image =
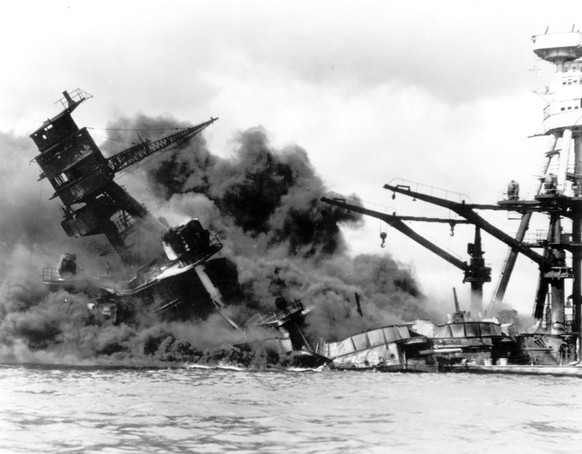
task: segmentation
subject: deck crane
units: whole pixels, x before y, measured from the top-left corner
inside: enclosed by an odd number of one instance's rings
[[[148,140],[107,158],[102,153],[85,127],[79,130],[70,113],[92,96],[78,89],[69,94],[66,90],[61,101],[63,111],[45,122],[31,136],[41,153],[34,158],[43,171],[39,179],[47,178],[55,190],[53,198],[58,197],[63,203],[63,218],[61,224],[68,236],[77,237],[104,234],[125,264],[133,265],[155,257],[161,253],[160,234],[166,227],[113,180],[117,173],[155,154],[180,146],[212,124],[216,117],[157,140]]]
[[[332,205],[379,219],[383,221],[464,272],[463,282],[469,282],[471,286],[471,312],[476,317],[480,315],[483,305],[483,284],[491,281],[491,268],[486,266],[484,261],[480,230],[477,226],[475,230],[475,238],[473,243],[469,243],[467,249],[470,256],[470,263],[463,261],[446,251],[416,232],[404,222],[409,221],[443,223],[448,223],[452,230],[456,224],[469,224],[469,221],[460,219],[456,220],[437,218],[406,216],[399,216],[395,214],[388,214],[365,208],[358,203],[348,203],[344,197],[336,194],[329,194],[320,199],[324,202]]]
[[[143,142],[118,153],[108,158],[108,164],[112,171],[116,173],[158,152],[165,151],[175,148],[185,143],[217,120],[217,118],[211,118],[210,120],[192,127],[185,128],[173,134],[153,141],[147,140]]]
[[[552,312],[563,312],[564,280],[573,278],[573,270],[565,265],[564,249],[576,249],[576,244],[567,245],[561,244],[561,235],[560,213],[574,213],[578,211],[569,206],[573,203],[570,198],[560,196],[553,193],[537,195],[533,201],[523,200],[514,200],[502,201],[495,205],[468,204],[464,202],[459,203],[411,190],[410,185],[395,185],[385,184],[384,188],[391,191],[409,196],[439,206],[449,209],[499,240],[510,246],[513,250],[526,256],[539,265],[540,272],[539,283],[535,299],[534,316],[539,319],[542,315],[549,286],[554,302]],[[505,233],[482,218],[475,210],[501,210],[525,213],[542,212],[550,215],[550,233],[548,239],[548,244],[543,255],[534,251],[532,247]]]
[[[451,210],[496,238],[520,252],[535,262],[542,268],[551,267],[552,263],[544,257],[511,236],[491,224],[478,214],[475,210],[479,209],[484,210],[506,210],[509,208],[496,205],[472,204],[465,203],[465,201],[457,202],[411,190],[411,186],[399,184],[397,185],[385,184],[384,188],[394,193],[398,193],[439,206]],[[534,210],[538,208],[540,204],[534,203],[520,209]],[[513,206],[512,210],[518,210],[519,207]],[[525,200],[522,205],[526,205]]]
[[[514,238],[488,222],[474,210],[494,210],[513,211],[525,213],[530,212],[550,212],[559,208],[542,203],[538,200],[529,201],[523,200],[512,200],[493,205],[469,204],[464,201],[460,203],[444,199],[412,190],[409,185],[398,185],[385,184],[384,188],[393,192],[403,194],[450,210],[509,246],[514,250],[524,255],[539,265],[540,273],[540,285],[536,294],[535,308],[543,307],[547,293],[547,284],[549,283],[555,286],[555,293],[558,292],[559,287],[563,287],[563,279],[571,277],[571,272],[564,266],[562,257],[547,253],[542,255],[534,251],[533,248]]]

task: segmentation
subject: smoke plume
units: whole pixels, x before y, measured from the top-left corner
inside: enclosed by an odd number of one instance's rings
[[[196,216],[207,229],[219,234],[224,246],[221,254],[236,266],[240,288],[231,297],[226,312],[241,325],[256,314],[274,312],[276,297],[301,301],[313,310],[307,317],[306,334],[310,342],[335,341],[362,330],[430,315],[412,270],[400,264],[389,256],[349,255],[340,229],[341,225],[361,223],[361,216],[321,203],[320,198],[329,191],[312,165],[305,150],[295,145],[276,150],[270,145],[267,133],[260,127],[237,133],[230,159],[221,157],[209,151],[203,136],[194,137],[187,146],[149,161],[124,178],[122,184],[155,215],[164,218],[172,225]],[[267,361],[268,352],[248,352],[232,346],[241,343],[241,337],[216,315],[199,324],[159,322],[146,313],[132,326],[100,323],[88,308],[92,297],[82,292],[50,292],[41,284],[42,267],[54,266],[61,252],[75,252],[81,266],[90,269],[105,265],[110,256],[109,246],[102,238],[70,239],[60,230],[60,213],[56,201],[46,202],[51,192],[45,189],[39,198],[38,168],[28,162],[37,154],[30,139],[0,133],[1,154],[10,163],[1,170],[6,189],[0,197],[0,209],[7,214],[0,219],[1,270],[0,275],[0,360],[83,364],[108,363],[139,364],[173,360],[209,361],[227,357],[246,364],[252,360]],[[109,141],[102,148],[112,153],[111,143],[136,141],[136,129],[143,140],[169,134],[168,129],[185,126],[171,119],[139,116],[133,119],[120,119],[110,125]],[[356,293],[361,301],[361,315],[357,310]],[[251,338],[274,334],[254,332]]]

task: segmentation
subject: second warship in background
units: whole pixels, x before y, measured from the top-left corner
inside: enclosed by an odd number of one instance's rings
[[[215,256],[223,248],[219,239],[202,226],[198,219],[190,219],[177,226],[170,226],[162,219],[155,217],[113,179],[118,173],[156,154],[184,145],[214,122],[215,118],[156,140],[146,140],[106,159],[86,128],[78,128],[70,113],[92,96],[78,89],[70,93],[65,91],[61,100],[63,111],[46,121],[30,136],[40,152],[34,159],[42,170],[40,179],[47,179],[55,190],[53,198],[58,197],[62,203],[62,227],[68,236],[77,238],[104,235],[122,263],[116,267],[109,266],[100,274],[79,269],[76,254],[63,253],[57,269],[47,268],[43,270],[43,282],[52,290],[64,289],[89,295],[89,307],[101,323],[135,323],[139,317],[172,320],[202,320],[217,312],[232,328],[241,334],[241,342],[253,342],[246,335],[246,330],[224,313],[225,300],[239,287],[236,266],[227,259]],[[253,317],[246,325],[271,328],[272,335],[259,340],[281,353],[293,356],[309,364],[320,363],[325,359],[315,355],[302,333],[301,327],[308,310],[299,302],[282,301],[277,304],[278,312]]]
[[[360,201],[332,193],[322,198],[324,202],[380,219],[463,271],[464,281],[471,284],[471,316],[458,310],[444,326],[420,322],[408,325],[411,333],[425,335],[431,344],[421,352],[429,362],[437,360],[451,369],[503,372],[582,375],[580,338],[582,323],[582,35],[578,32],[535,35],[533,39],[535,55],[556,67],[554,79],[540,95],[548,102],[543,111],[543,131],[539,134],[551,137],[554,143],[545,156],[545,163],[536,194],[531,198],[521,198],[518,182],[510,181],[506,199],[490,205],[472,204],[463,198],[437,197],[433,188],[401,180],[383,186],[395,196],[401,194],[448,210],[455,215],[441,218],[416,217],[382,213],[365,207]],[[537,323],[527,331],[518,331],[511,311],[499,312],[518,254],[523,254],[539,266],[539,275],[533,313]],[[407,225],[408,221],[448,223],[452,230],[458,223],[475,225],[475,241],[468,245],[469,263],[461,260],[417,233]],[[500,278],[488,310],[483,307],[483,284],[491,281],[491,268],[485,266],[481,241],[481,229],[509,247],[508,255],[500,274]],[[521,220],[516,234],[511,236],[485,220],[478,211],[493,210],[519,213]],[[353,347],[349,367],[384,367],[385,357],[379,354],[372,360],[364,353],[370,351],[370,344],[350,342]],[[548,221],[547,232],[530,239],[525,236],[534,213],[546,214]],[[400,368],[406,368],[407,360],[402,351],[398,360]]]

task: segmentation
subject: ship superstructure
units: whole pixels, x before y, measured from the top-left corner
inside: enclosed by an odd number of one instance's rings
[[[138,264],[159,255],[161,246],[158,240],[162,231],[168,229],[114,181],[116,174],[152,155],[185,142],[202,131],[217,119],[213,119],[193,127],[183,129],[159,140],[143,142],[106,159],[86,128],[78,128],[71,114],[79,105],[92,96],[80,90],[76,90],[70,94],[65,91],[62,101],[63,111],[47,121],[31,136],[41,153],[34,158],[42,170],[40,179],[47,178],[55,191],[51,198],[59,197],[63,204],[63,214],[62,227],[69,236],[80,237],[104,234],[126,265]]]
[[[549,217],[549,227],[545,252],[547,256],[555,257],[556,265],[565,264],[566,252],[571,255],[571,267],[564,266],[557,272],[540,276],[540,288],[534,313],[537,319],[543,317],[545,311],[549,316],[550,331],[556,335],[568,330],[579,335],[582,324],[582,121],[582,63],[579,59],[582,55],[582,36],[578,31],[568,33],[544,34],[533,37],[535,55],[554,65],[556,69],[554,79],[546,89],[545,97],[548,103],[544,109],[543,124],[543,134],[554,137],[554,148],[547,153],[547,169],[551,168],[552,161],[557,161],[557,175],[549,172],[543,176],[543,188],[534,199],[546,209]],[[565,305],[566,301],[565,286],[565,279],[572,279],[572,294],[573,316],[566,319]],[[571,223],[571,234],[565,233],[562,224],[569,219]],[[543,304],[543,295],[549,291],[549,304]]]
[[[70,93],[65,91],[61,100],[63,111],[46,121],[31,136],[41,153],[34,158],[42,170],[39,180],[47,178],[55,191],[52,198],[58,197],[62,203],[63,218],[61,224],[68,236],[77,237],[104,235],[123,262],[123,270],[109,271],[101,275],[79,276],[75,254],[64,254],[57,269],[45,269],[43,277],[48,287],[89,288],[96,297],[96,306],[104,305],[113,317],[120,300],[134,299],[155,313],[174,318],[204,317],[222,307],[222,298],[218,286],[225,281],[224,276],[233,276],[227,272],[224,259],[211,258],[222,248],[221,242],[204,228],[197,219],[191,219],[176,227],[170,227],[155,217],[122,187],[114,181],[116,174],[155,154],[184,144],[214,122],[215,118],[195,126],[181,129],[165,137],[153,141],[147,140],[107,158],[103,154],[85,127],[79,128],[70,114],[83,102],[92,97],[84,91],[76,90]]]

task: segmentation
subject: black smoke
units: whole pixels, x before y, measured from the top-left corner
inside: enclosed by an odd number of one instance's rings
[[[362,216],[321,203],[320,198],[329,191],[312,165],[305,150],[295,145],[275,150],[263,128],[253,128],[236,134],[230,158],[220,157],[209,150],[203,136],[197,136],[184,148],[149,161],[124,178],[123,183],[134,197],[145,204],[153,214],[162,216],[174,225],[188,217],[196,217],[210,230],[219,234],[224,244],[222,255],[237,268],[239,286],[226,310],[238,323],[244,324],[256,314],[274,311],[276,298],[299,300],[313,309],[307,319],[306,333],[312,345],[322,340],[334,341],[362,330],[430,315],[412,270],[400,264],[387,254],[381,257],[371,255],[349,256],[341,231],[341,225],[360,225]],[[12,165],[26,172],[5,172],[6,191],[21,195],[18,204],[10,197],[0,198],[0,208],[11,215],[0,220],[3,269],[0,273],[0,359],[17,361],[85,363],[121,362],[126,363],[176,360],[207,361],[222,357],[233,357],[244,363],[253,355],[232,346],[242,340],[217,315],[200,324],[162,322],[143,317],[144,323],[130,326],[105,324],[95,320],[87,308],[92,298],[81,292],[48,292],[41,283],[42,266],[53,266],[62,251],[77,253],[81,267],[104,266],[108,245],[101,239],[68,239],[60,228],[60,213],[55,202],[47,202],[49,190],[39,196],[37,178],[38,168],[27,165],[36,152],[28,138],[0,134],[3,147],[1,153],[10,156]],[[133,119],[121,119],[111,124],[108,142],[102,146],[111,154],[118,150],[111,144],[158,138],[186,125],[170,119],[139,116]],[[355,297],[360,296],[363,315],[358,314]],[[257,356],[264,360],[269,355],[263,351]]]
[[[424,299],[412,270],[396,261],[387,254],[383,256],[362,255],[352,258],[347,254],[346,245],[340,230],[341,225],[360,225],[362,216],[322,203],[319,199],[329,191],[311,163],[305,150],[295,144],[277,150],[270,144],[267,132],[258,126],[237,134],[228,159],[210,153],[203,138],[195,138],[187,148],[165,156],[145,167],[145,177],[152,192],[164,203],[176,206],[176,200],[191,215],[196,215],[192,208],[199,207],[209,228],[223,232],[227,246],[225,254],[237,264],[242,288],[242,307],[255,311],[274,310],[274,300],[282,294],[287,299],[299,299],[316,307],[310,317],[308,332],[313,340],[335,340],[358,330],[430,315],[433,311],[425,307]],[[356,313],[355,293],[361,296],[364,317]],[[130,126],[138,130],[142,126],[138,120]],[[185,200],[198,201],[191,206],[185,204]]]
[[[253,128],[236,135],[237,146],[231,159],[224,159],[211,154],[205,146],[204,141],[197,137],[190,146],[168,157],[162,157],[156,164],[147,167],[148,180],[155,194],[167,200],[178,194],[202,194],[216,206],[224,222],[231,223],[252,239],[263,238],[268,247],[285,245],[288,253],[294,256],[311,257],[328,256],[346,250],[339,228],[339,223],[357,223],[361,216],[319,203],[319,199],[326,191],[322,181],[311,164],[306,151],[297,146],[290,146],[276,151],[270,146],[266,132],[261,128]],[[138,122],[135,126],[139,130],[143,125]]]

